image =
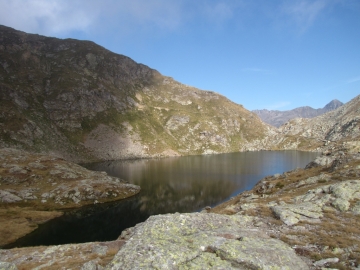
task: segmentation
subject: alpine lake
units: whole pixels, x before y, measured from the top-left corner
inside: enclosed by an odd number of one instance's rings
[[[319,154],[312,152],[290,151],[259,151],[257,152],[248,152],[195,156],[174,157],[157,159],[145,159],[112,161],[82,165],[86,168],[97,171],[106,171],[109,175],[118,177],[141,187],[141,192],[136,196],[123,200],[110,203],[91,205],[67,212],[62,216],[39,226],[37,230],[13,243],[8,247],[16,247],[46,245],[54,245],[70,243],[79,243],[95,241],[108,241],[117,239],[123,230],[144,221],[151,215],[180,212],[179,213],[200,211],[207,206],[213,207],[246,190],[252,189],[257,182],[266,176],[284,172],[299,168],[303,168]]]

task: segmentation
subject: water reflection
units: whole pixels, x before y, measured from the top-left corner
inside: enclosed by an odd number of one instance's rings
[[[261,178],[271,174],[280,173],[304,166],[316,157],[316,153],[293,151],[263,151],[255,152],[236,153],[204,156],[194,156],[144,160],[118,161],[105,162],[85,165],[89,169],[101,171],[105,171],[109,174],[126,180],[141,187],[141,193],[135,197],[123,201],[86,207],[44,224],[37,230],[8,247],[15,247],[34,245],[44,245],[113,240],[117,238],[123,230],[147,219],[150,215],[168,213],[197,211],[206,206],[214,206],[245,190],[251,189]]]
[[[174,212],[189,212],[196,211],[208,205],[213,206],[245,190],[250,189],[262,178],[269,175],[286,171],[299,167],[303,167],[310,161],[316,157],[316,153],[293,151],[262,151],[258,152],[234,153],[217,155],[177,157],[161,159],[122,161],[115,161],[91,164],[88,167],[94,170],[104,171],[113,176],[119,177],[137,185],[141,185],[140,211],[146,211],[149,215],[154,214]]]

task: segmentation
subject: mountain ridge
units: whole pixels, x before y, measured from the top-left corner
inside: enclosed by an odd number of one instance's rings
[[[323,107],[324,108],[315,109],[309,106],[304,106],[295,108],[291,110],[282,111],[276,110],[269,110],[265,109],[259,110],[253,110],[253,112],[257,114],[263,121],[275,127],[279,127],[288,121],[295,118],[312,118],[318,116],[327,112],[338,108],[344,104],[335,98]]]
[[[335,110],[326,113],[317,117],[309,119],[303,118],[292,119],[279,128],[280,132],[285,135],[298,136],[305,138],[330,141],[353,140],[357,139],[360,135],[360,94],[348,102]]]
[[[58,155],[72,161],[81,162],[102,160],[196,154],[205,154],[263,149],[266,145],[257,143],[267,138],[273,129],[262,121],[252,112],[216,93],[181,84],[170,77],[163,76],[159,72],[122,55],[113,53],[92,42],[69,39],[60,39],[25,33],[1,25],[0,30],[0,55],[2,60],[0,67],[1,106],[0,111],[0,147],[12,147]]]

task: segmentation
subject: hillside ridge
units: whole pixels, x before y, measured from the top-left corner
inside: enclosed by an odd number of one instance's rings
[[[165,156],[230,152],[268,148],[270,144],[257,143],[267,138],[273,129],[261,121],[256,115],[241,106],[214,92],[201,90],[180,83],[143,64],[139,64],[125,56],[113,53],[92,42],[69,39],[59,39],[24,33],[1,25],[0,30],[0,87],[1,91],[0,112],[0,147],[11,147],[57,155],[76,162]]]
[[[343,105],[343,103],[336,99],[334,99],[324,106],[323,108],[315,109],[309,106],[304,106],[295,108],[295,109],[283,111],[262,109],[263,110],[253,110],[253,112],[257,114],[264,122],[276,127],[279,127],[292,119],[297,118],[312,118],[333,110],[334,110]]]

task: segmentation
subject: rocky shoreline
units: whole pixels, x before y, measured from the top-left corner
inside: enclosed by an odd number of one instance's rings
[[[39,247],[18,248],[7,250],[0,250],[0,266],[6,269],[321,269],[325,268],[342,269],[357,269],[360,262],[360,230],[357,225],[360,221],[360,144],[354,141],[332,144],[322,155],[309,164],[306,168],[266,177],[253,188],[212,209],[205,210],[201,213],[156,215],[151,217],[146,221],[126,230],[114,241]]]
[[[36,229],[38,225],[56,217],[61,216],[65,209],[78,208],[87,205],[119,200],[130,197],[140,192],[140,187],[127,183],[123,180],[113,177],[108,176],[105,172],[94,172],[86,169],[76,164],[51,156],[46,155],[29,153],[24,151],[12,149],[0,149],[0,222],[2,225],[0,228],[0,246],[4,246],[27,234]]]
[[[274,238],[279,239],[291,246],[295,251],[308,265],[312,269],[320,269],[326,267],[337,269],[358,269],[360,262],[360,230],[358,226],[360,219],[360,148],[358,142],[339,142],[331,145],[332,151],[327,150],[304,169],[298,169],[282,174],[265,177],[251,190],[241,194],[229,201],[208,211],[215,213],[250,216],[254,217],[253,226],[261,230]]]

